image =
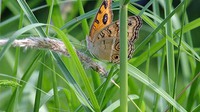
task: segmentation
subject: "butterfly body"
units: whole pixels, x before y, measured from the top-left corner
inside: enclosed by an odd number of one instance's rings
[[[90,31],[90,35],[87,38],[87,46],[91,54],[92,54],[96,57],[102,60],[104,60],[115,63],[119,63],[120,58],[119,57],[120,44],[119,39],[119,21],[112,22],[112,14],[111,7],[112,0],[104,0],[97,14],[93,23]],[[128,40],[128,58],[131,58],[134,50],[134,42],[135,40],[138,36],[139,28],[141,27],[142,23],[141,18],[137,16],[132,16],[127,19],[128,26],[127,32]],[[104,6],[105,3],[109,4],[110,6],[106,6],[107,8],[107,10]],[[108,11],[102,11],[102,9],[106,10]],[[104,15],[108,15],[109,16],[104,16]],[[102,21],[99,24],[98,22]],[[109,17],[111,18],[106,18]],[[99,12],[100,10],[100,14]]]

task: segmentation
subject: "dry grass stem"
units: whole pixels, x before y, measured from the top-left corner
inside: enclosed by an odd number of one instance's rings
[[[47,38],[35,37],[31,37],[29,38],[14,40],[12,44],[13,47],[35,48],[38,49],[47,49],[60,54],[67,56],[69,56],[69,54],[63,42],[57,39]],[[76,51],[79,58],[87,67],[91,68],[97,72],[103,75],[103,76],[107,76],[107,72],[104,67],[99,64],[96,62],[95,62],[89,57],[83,53],[77,50]],[[8,39],[0,39],[0,46],[4,46],[8,41]]]

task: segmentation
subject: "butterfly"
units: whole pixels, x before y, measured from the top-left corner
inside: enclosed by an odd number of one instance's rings
[[[119,63],[120,59],[119,52],[120,48],[119,35],[119,20],[114,22],[112,21],[113,17],[113,13],[111,9],[112,1],[113,0],[103,0],[103,1],[97,13],[90,30],[89,37],[88,35],[86,39],[87,43],[87,47],[91,54],[98,58],[99,59],[108,61],[114,63]],[[128,39],[128,56],[129,60],[131,58],[134,51],[134,41],[137,39],[140,27],[142,26],[142,21],[140,17],[138,16],[130,16],[127,21],[128,25],[127,33]]]

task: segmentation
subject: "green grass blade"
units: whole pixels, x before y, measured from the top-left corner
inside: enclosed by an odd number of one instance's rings
[[[14,14],[16,15],[19,14],[19,7],[16,1],[17,0],[7,0],[9,1],[4,1],[5,6]]]
[[[160,86],[162,82],[162,79],[164,74],[163,71],[164,73],[163,69],[164,71],[164,66],[166,58],[165,57],[166,53],[166,49],[163,49],[162,54],[160,65],[160,70],[158,76],[159,77],[158,80],[158,85]],[[155,112],[157,108],[158,110],[158,105],[160,96],[157,94],[156,93],[155,99],[154,110]]]
[[[139,98],[138,108],[139,107],[143,106],[142,105],[143,100],[144,102],[144,94],[146,89],[146,85],[143,84],[141,90]],[[150,50],[147,51],[149,51],[147,60],[145,70],[146,68],[145,72],[147,75],[148,77],[149,75],[149,71],[150,57]],[[150,45],[149,43],[149,48],[147,49],[150,49]]]
[[[100,108],[94,93],[92,90],[92,89],[86,74],[80,61],[69,40],[63,32],[59,29],[53,26],[51,27],[57,32],[58,36],[64,43],[67,49],[67,50],[72,58],[74,65],[75,63],[75,69],[76,67],[79,74],[80,75],[84,85],[85,86],[90,99],[94,107],[95,112],[96,111],[100,111]]]
[[[174,97],[174,89],[173,89],[175,82],[175,67],[174,52],[174,47],[172,43],[170,43],[167,39],[166,42],[166,50],[167,62],[167,66],[168,82],[168,86],[169,94]],[[166,33],[169,37],[170,38],[173,40],[173,35],[172,20],[171,22],[170,18],[166,24]],[[168,0],[166,3],[165,17],[166,17],[170,14],[171,10],[171,6],[172,2]]]
[[[57,82],[58,84],[57,80],[56,75],[54,71],[55,71],[55,66],[56,65],[52,64],[52,71],[53,69],[52,75],[53,89],[54,94],[55,108],[57,108],[59,111],[60,107],[60,103],[58,102],[60,102],[59,99],[58,91],[58,87]],[[52,60],[51,58],[53,64],[53,59],[51,56]]]
[[[108,102],[109,104],[110,99],[114,99],[113,98],[119,90],[120,89],[115,86],[111,86],[113,87],[109,87],[107,93],[106,91],[106,95],[102,105],[102,107],[105,107],[103,108],[107,107]]]
[[[74,24],[84,19],[88,19],[89,18],[95,14],[97,13],[98,9],[93,9],[95,10],[92,10],[75,18],[66,23],[61,29],[61,30],[65,29]],[[115,7],[119,6],[119,2],[114,2],[113,5],[113,7]],[[85,27],[84,26],[84,28],[85,28]]]
[[[55,94],[54,95],[54,90],[52,89],[48,91],[49,92],[42,96],[44,97],[41,97],[40,104],[39,108],[40,106],[40,108],[53,98]],[[57,89],[58,93],[59,93],[65,90],[65,88],[60,87]],[[57,107],[56,109],[58,109]]]
[[[190,31],[200,26],[200,18],[198,18],[194,20],[187,24],[183,26],[183,28],[182,32],[185,33]],[[181,31],[181,27],[179,30],[178,28],[175,32],[175,34],[179,34]]]
[[[128,72],[127,68],[128,62],[127,56],[128,58],[128,46],[127,29],[127,17],[128,15],[127,4],[125,4],[126,1],[125,0],[121,0],[120,7],[119,15],[120,21],[120,111],[123,112],[127,112],[128,110],[128,104],[127,100],[128,94],[128,75],[127,70]]]
[[[196,108],[191,111],[192,112],[199,112],[200,110],[200,104],[196,107],[194,107]]]
[[[136,48],[135,53],[136,54],[140,51],[142,50],[140,49],[144,49],[145,45],[150,41],[157,32],[161,33],[164,37],[166,35],[161,31],[160,30],[161,28],[162,30],[164,26],[171,17],[178,11],[183,7],[184,3],[182,2],[166,17],[157,27],[154,22],[144,15],[141,16],[143,20],[153,28],[156,29],[148,35],[144,41],[142,41],[142,43]],[[140,12],[135,8],[133,6],[129,5],[129,8],[131,12],[136,12],[136,10],[138,14]]]
[[[82,27],[85,35],[88,35],[89,34],[89,30],[87,29],[89,29],[88,24],[85,18],[84,20],[83,18],[82,23]],[[84,14],[85,14],[82,2],[81,0],[77,0],[79,8],[79,11],[81,15]]]
[[[13,93],[11,98],[9,102],[9,104],[6,109],[7,112],[12,112],[16,109],[17,105],[17,101],[20,99],[18,97],[19,93],[18,88],[19,90],[18,86]]]
[[[63,21],[60,9],[58,0],[46,0],[47,4],[50,6],[52,6],[52,2],[53,4],[53,11],[51,16],[48,17],[51,17],[53,22],[56,27],[60,28],[64,25],[64,21]],[[51,14],[50,12],[49,14]]]
[[[20,81],[20,85],[22,85],[20,88],[16,89],[12,95],[10,101],[8,102],[10,102],[7,107],[7,111],[10,111],[8,110],[13,109],[14,105],[16,104],[15,100],[16,98],[20,99],[21,96],[26,84],[23,82],[28,82],[29,78],[30,78],[31,74],[36,67],[37,67],[38,61],[39,61],[41,57],[41,53],[38,53],[28,67],[23,76],[21,79],[23,81]]]
[[[192,110],[192,106],[195,102],[193,101],[197,98],[195,97],[196,95],[195,94],[197,89],[198,91],[199,81],[200,81],[198,77],[197,81],[196,79],[191,86],[187,100],[187,107],[186,107],[188,111],[191,111]],[[193,78],[200,73],[199,69],[200,71],[200,62],[197,62],[194,75],[193,74]]]
[[[20,6],[28,18],[31,23],[39,23],[37,19],[36,18],[28,5],[25,1],[21,0],[17,0]],[[36,27],[36,30],[40,36],[46,37],[46,35],[41,27]]]
[[[48,3],[49,3],[50,9],[49,7],[49,12],[47,22],[47,24],[50,24],[53,10],[54,2],[54,0],[52,0],[51,4],[50,1],[51,0],[46,0],[47,2]],[[49,34],[49,27],[51,26],[46,26],[46,31],[47,37]],[[48,2],[48,1],[49,1],[50,2]]]
[[[43,74],[44,68],[42,64],[40,67],[40,70],[38,78],[37,87],[38,89],[36,91],[35,101],[34,108],[34,112],[39,112],[40,106],[39,108],[41,96],[41,91],[39,90],[42,90],[42,86],[43,80],[42,82],[43,78]],[[42,59],[44,63],[44,58],[45,58],[44,53],[41,54],[43,54],[42,57],[43,59]]]
[[[92,106],[90,102],[87,98],[83,91],[81,89],[76,82],[69,72],[60,58],[57,54],[53,53],[53,55],[59,67],[64,75],[66,79],[69,83],[69,84],[74,91],[81,103],[86,106],[92,111],[94,111]]]
[[[153,81],[149,78],[143,73],[139,70],[133,66],[129,64],[128,67],[128,72],[130,75],[130,76],[135,78],[144,84],[148,87],[150,88],[157,93],[166,100],[172,105],[173,105],[173,107],[177,109],[177,110],[182,112],[186,112],[186,110],[179,104],[170,96],[161,88]]]
[[[142,9],[138,15],[139,16],[141,16],[148,8],[149,7],[150,7],[155,0],[150,0]]]
[[[100,102],[101,109],[102,108],[103,102],[107,91],[109,82],[110,82],[113,75],[114,69],[114,67],[112,67],[109,73],[107,78],[106,79],[105,83],[103,83],[103,86],[101,92],[98,93],[100,93],[98,97],[98,101]]]
[[[165,45],[165,41],[166,41],[164,37],[163,39],[156,43],[157,44],[152,45],[150,49],[149,50],[151,51],[148,51],[148,50],[144,52],[139,56],[135,59],[133,58],[128,62],[130,63],[137,67],[138,66],[145,62],[146,62],[146,61],[148,57],[148,53],[150,57],[151,56],[152,56],[158,51]]]
[[[16,54],[15,59],[14,69],[13,72],[14,76],[17,76],[17,69],[19,65],[20,49],[21,48],[16,48],[16,51],[15,56]],[[22,28],[23,24],[24,17],[23,16],[24,14],[22,10],[21,9],[20,15],[19,28],[19,29]]]
[[[186,16],[185,12],[186,14],[186,7],[187,3],[188,2],[184,1],[185,5],[184,3],[184,8],[182,21],[181,26],[181,31],[179,39],[178,48],[178,58],[176,63],[176,67],[175,70],[176,68],[175,75],[176,73],[175,77],[174,82],[175,80],[173,90],[173,95],[174,99],[177,95],[176,96],[176,91],[178,88],[177,89],[178,77],[179,66],[180,60],[181,52],[180,48],[181,50],[180,46],[181,48],[181,43],[183,39],[182,40],[183,36],[183,28]],[[186,59],[185,61],[187,61]]]

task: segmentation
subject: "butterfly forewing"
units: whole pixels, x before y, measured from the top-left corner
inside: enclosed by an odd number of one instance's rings
[[[108,25],[112,23],[113,14],[111,9],[112,1],[113,0],[104,0],[101,5],[97,13],[92,25],[90,30],[89,37],[90,41],[92,41],[95,34],[96,34]]]

